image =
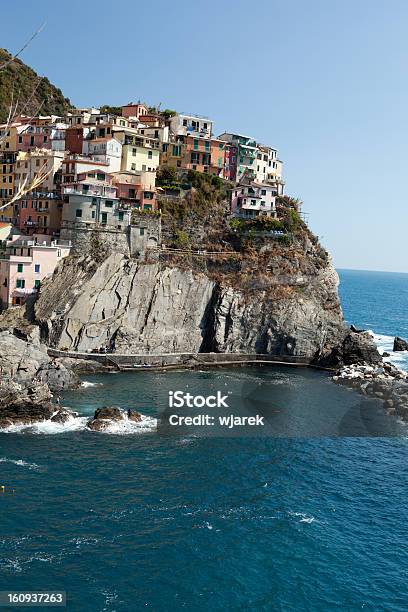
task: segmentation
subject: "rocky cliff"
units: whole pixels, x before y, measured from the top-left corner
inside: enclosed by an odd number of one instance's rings
[[[344,322],[337,292],[338,278],[329,256],[300,217],[298,200],[285,196],[278,198],[279,218],[229,219],[229,185],[217,177],[190,171],[185,178],[189,185],[184,197],[161,200],[161,248],[137,257],[129,257],[118,249],[96,256],[92,249],[66,259],[43,286],[35,306],[35,317],[40,326],[42,341],[57,349],[84,352],[103,350],[128,354],[155,354],[189,352],[251,353],[301,357],[306,361],[332,366],[347,363],[350,354],[357,361],[377,359],[378,354],[371,340],[351,334]]]
[[[216,352],[244,352],[302,356],[316,360],[327,358],[335,347],[342,343],[347,333],[337,295],[338,277],[329,260],[324,267],[315,266],[306,279],[298,264],[294,269],[298,271],[290,276],[279,275],[279,271],[258,274],[258,288],[254,289],[254,274],[220,274],[220,264],[215,271],[199,272],[189,265],[162,263],[142,263],[117,254],[112,254],[99,266],[89,257],[71,257],[64,262],[52,279],[45,284],[36,305],[36,317],[40,325],[43,340],[52,347],[83,352],[106,348],[121,353]]]

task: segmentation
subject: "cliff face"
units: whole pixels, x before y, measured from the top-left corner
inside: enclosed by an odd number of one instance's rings
[[[43,339],[52,347],[84,352],[103,347],[108,347],[120,353],[219,352],[250,352],[302,356],[312,359],[322,359],[344,340],[346,332],[337,295],[338,276],[329,260],[325,265],[311,266],[313,258],[309,259],[310,273],[306,281],[299,265],[290,267],[295,272],[289,277],[279,275],[279,270],[258,275],[258,280],[246,267],[244,277],[233,273],[221,275],[219,264],[216,271],[197,272],[193,267],[165,262],[144,263],[113,253],[99,266],[89,257],[69,258],[43,287],[36,305],[36,317],[41,326]]]

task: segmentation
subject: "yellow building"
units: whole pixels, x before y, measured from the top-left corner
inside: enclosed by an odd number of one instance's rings
[[[121,171],[140,172],[155,172],[160,163],[160,143],[158,139],[148,137],[141,135],[119,133],[114,136],[123,143]]]
[[[47,234],[52,234],[58,231],[60,223],[62,204],[56,191],[55,175],[61,166],[64,158],[64,152],[41,149],[37,149],[28,153],[22,152],[18,153],[15,168],[15,191],[24,186],[27,188],[36,177],[49,174],[45,180],[39,185],[35,191],[30,190],[18,201],[18,226],[20,230],[28,232],[39,232]]]
[[[0,151],[18,151],[18,138],[19,134],[23,132],[25,128],[21,123],[14,123],[7,128],[6,124],[0,125]]]
[[[5,152],[0,152],[0,206],[4,205],[13,197],[14,191],[14,175],[17,153],[3,151]],[[12,204],[11,206],[0,210],[0,220],[4,222],[10,222],[14,217],[14,208]]]

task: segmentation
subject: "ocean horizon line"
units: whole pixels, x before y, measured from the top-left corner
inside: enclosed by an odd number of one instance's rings
[[[336,271],[341,271],[362,272],[380,273],[387,274],[393,274],[408,275],[408,271],[406,272],[399,271],[381,270],[376,270],[361,268],[347,268],[343,267],[335,266]]]

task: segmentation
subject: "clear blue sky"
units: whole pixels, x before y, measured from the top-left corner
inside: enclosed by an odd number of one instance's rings
[[[331,252],[337,267],[408,272],[407,154],[408,146],[408,2],[401,0],[258,0],[251,2],[239,0],[105,1],[98,2],[37,0],[35,6],[27,0],[15,0],[1,6],[2,34],[0,45],[15,52],[44,20],[48,25],[23,54],[22,59],[53,82],[77,105],[121,104],[140,99],[152,104],[208,115],[215,120],[217,133],[227,129],[250,135],[277,148],[283,161],[288,194],[302,198],[313,230]]]

